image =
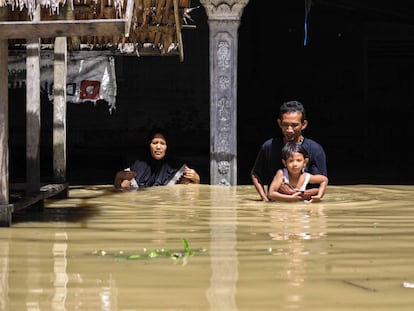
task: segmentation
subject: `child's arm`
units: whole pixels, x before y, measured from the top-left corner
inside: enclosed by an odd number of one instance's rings
[[[285,194],[280,192],[281,189],[280,189],[283,184],[283,170],[278,170],[273,179],[272,182],[269,187],[268,196],[269,200],[275,201],[294,202],[302,200],[300,196],[301,192],[294,192],[291,194]]]
[[[316,195],[311,196],[311,201],[313,202],[317,202],[321,200],[325,193],[328,183],[328,179],[326,176],[322,175],[311,175],[309,182],[310,183],[315,184],[319,184],[319,186],[318,191]]]

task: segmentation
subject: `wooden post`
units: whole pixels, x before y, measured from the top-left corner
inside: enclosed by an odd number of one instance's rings
[[[9,150],[8,139],[9,135],[8,116],[8,39],[0,39],[0,81],[2,81],[0,84],[0,227],[5,227],[10,226],[12,212],[9,203],[10,198],[9,191]],[[0,8],[0,20],[3,20],[7,19],[7,8]]]
[[[26,145],[26,178],[27,182],[26,187],[26,191],[28,195],[37,194],[40,190],[40,125],[41,121],[40,114],[40,48],[40,38],[27,38],[26,52],[27,50],[26,61]],[[34,19],[38,21],[40,18],[40,6],[38,3]]]
[[[40,138],[41,120],[40,81],[40,38],[49,38],[64,35],[74,37],[81,36],[85,34],[104,35],[117,35],[124,34],[122,30],[129,31],[130,25],[126,25],[126,19],[96,20],[74,20],[69,18],[58,21],[40,21],[40,5],[37,4],[33,19],[29,21],[8,21],[7,17],[8,7],[0,7],[0,124],[0,227],[10,226],[12,212],[33,205],[42,209],[44,199],[53,196],[57,196],[65,191],[64,197],[68,195],[68,187],[66,182],[66,82],[67,60],[67,45],[65,36],[56,39],[55,75],[54,80],[54,121],[53,134],[54,178],[61,184],[52,184],[41,186],[40,179]],[[26,195],[17,202],[9,203],[9,150],[8,141],[9,137],[8,118],[8,40],[17,38],[26,38],[26,176]],[[133,0],[128,0],[128,24],[130,24],[133,6]]]
[[[0,84],[0,205],[7,205],[9,202],[9,151],[8,138],[9,134],[8,121],[8,39],[0,39],[0,81],[2,81]],[[0,8],[0,20],[3,20],[7,18],[7,8]],[[0,215],[3,212],[0,207]]]
[[[58,183],[62,183],[66,182],[66,108],[67,103],[66,94],[67,60],[67,41],[66,37],[58,37],[55,39],[54,50],[54,88],[53,92],[54,96],[53,107],[53,174],[54,182]]]
[[[130,33],[131,24],[132,20],[134,5],[134,1],[132,0],[128,0],[125,15],[125,28],[124,32],[125,37],[129,37]]]
[[[0,205],[5,205],[9,203],[9,164],[8,127],[8,40],[4,39],[0,39],[0,81],[2,81],[0,84]]]
[[[176,34],[178,46],[179,58],[182,63],[184,60],[183,45],[181,29],[181,22],[179,14],[179,5],[178,0],[174,0],[173,2],[174,8],[174,16],[175,22]]]

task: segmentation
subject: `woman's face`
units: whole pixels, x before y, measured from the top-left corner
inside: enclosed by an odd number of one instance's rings
[[[151,155],[154,159],[159,160],[163,159],[165,157],[167,148],[167,144],[165,138],[162,134],[155,134],[150,143],[150,151]]]

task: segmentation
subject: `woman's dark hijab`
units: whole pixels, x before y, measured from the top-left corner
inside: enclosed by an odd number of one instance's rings
[[[165,155],[162,159],[158,160],[153,158],[150,151],[150,145],[153,139],[157,135],[162,136],[168,145],[168,139],[167,134],[163,131],[157,129],[150,132],[146,140],[146,144],[147,152],[145,157],[140,160],[135,161],[130,168],[133,172],[134,170],[137,174],[135,178],[137,182],[139,187],[144,187],[159,186],[166,185],[171,179],[177,171],[177,169],[170,166],[168,162],[168,148]]]

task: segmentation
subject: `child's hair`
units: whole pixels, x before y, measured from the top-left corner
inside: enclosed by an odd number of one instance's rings
[[[302,144],[289,142],[285,144],[281,151],[281,157],[283,160],[287,160],[293,153],[302,153],[305,159],[308,158],[308,153]]]

